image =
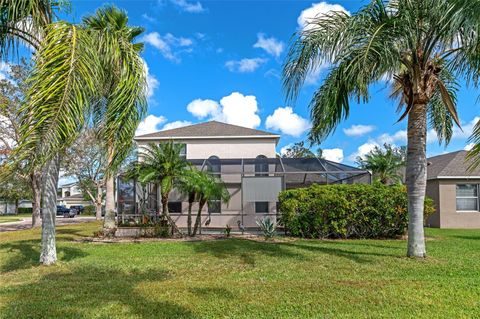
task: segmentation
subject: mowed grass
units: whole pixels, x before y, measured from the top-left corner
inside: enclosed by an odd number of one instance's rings
[[[471,318],[480,316],[480,231],[427,229],[429,257],[424,261],[405,258],[405,240],[348,240],[344,241],[288,240],[282,243],[257,242],[239,239],[229,239],[204,242],[161,242],[104,244],[73,241],[92,234],[100,225],[95,223],[58,227],[58,244],[59,264],[49,267],[39,266],[37,262],[39,253],[39,230],[0,233],[0,318],[343,318]]]
[[[16,215],[0,215],[0,223],[4,223],[20,221],[24,219],[25,218],[31,218],[32,215],[30,214],[20,214]]]

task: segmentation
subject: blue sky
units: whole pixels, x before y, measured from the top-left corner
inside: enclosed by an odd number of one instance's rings
[[[288,144],[306,139],[309,125],[309,114],[308,103],[313,93],[321,84],[321,77],[328,71],[328,67],[319,69],[318,74],[312,74],[294,105],[286,104],[281,87],[280,73],[290,38],[295,31],[302,27],[302,21],[332,8],[353,12],[369,1],[353,1],[319,2],[293,0],[273,1],[229,1],[154,0],[150,1],[113,1],[104,3],[112,3],[128,11],[131,24],[142,26],[146,29],[142,39],[146,44],[143,56],[149,71],[149,115],[140,126],[138,132],[142,133],[215,119],[231,123],[275,132],[282,135],[277,151]],[[367,152],[375,145],[387,142],[399,145],[406,145],[405,122],[396,124],[396,102],[388,99],[389,89],[385,82],[371,87],[371,99],[369,103],[359,105],[352,103],[350,116],[321,146],[328,158],[352,164],[355,156]],[[458,98],[458,108],[464,131],[456,130],[449,147],[439,146],[433,134],[429,134],[428,154],[433,155],[465,148],[472,124],[478,114],[477,91],[463,87]],[[94,12],[96,8],[102,5],[102,1],[74,1],[69,20],[79,22],[82,16]]]

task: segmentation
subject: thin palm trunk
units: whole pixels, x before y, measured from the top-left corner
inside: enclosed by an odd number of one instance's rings
[[[106,179],[106,183],[105,188],[106,186],[105,209],[105,213],[103,226],[104,232],[109,233],[113,233],[116,227],[115,218],[115,205],[114,186],[115,182],[114,181],[114,174],[110,173]],[[109,145],[108,154],[108,166],[110,166],[113,160],[113,148]]]
[[[32,227],[37,227],[41,226],[41,220],[40,216],[41,210],[41,199],[42,193],[41,195],[42,190],[41,183],[41,174],[36,171],[33,171],[35,172],[31,173],[30,179],[33,196],[32,207]]]
[[[194,195],[192,194],[190,194],[189,199],[188,209],[187,222],[188,235],[191,236],[192,234],[192,208],[194,201]]]
[[[204,200],[200,200],[199,202],[199,206],[194,227],[192,236],[196,236],[196,235],[201,223],[201,215],[203,208],[206,203],[206,201]]]
[[[96,220],[101,220],[102,218],[102,187],[99,183],[97,186],[97,194],[95,202],[96,210]]]
[[[57,260],[55,233],[56,206],[57,198],[57,187],[59,175],[60,163],[59,157],[58,155],[47,163],[45,173],[42,204],[43,206],[42,233],[40,263],[47,265],[54,264]]]
[[[426,134],[427,122],[426,103],[420,103],[416,102],[408,116],[408,140],[407,153],[406,176],[406,181],[408,192],[408,208],[409,216],[408,239],[408,246],[407,255],[410,257],[426,257],[426,250],[424,236],[424,218],[423,218],[427,171],[426,146]]]

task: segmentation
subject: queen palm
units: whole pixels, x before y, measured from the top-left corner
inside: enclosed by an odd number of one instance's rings
[[[193,167],[189,170],[187,170],[181,175],[176,184],[176,188],[187,198],[188,203],[187,226],[187,232],[190,237],[192,234],[192,208],[195,201],[197,201],[198,196],[201,190],[202,173]]]
[[[111,76],[105,70],[105,59],[102,54],[107,46],[113,57],[123,49],[131,48],[128,55],[131,60],[123,62],[126,66],[122,73],[118,74],[121,89],[117,91],[115,102],[116,109],[137,107],[137,92],[144,89],[145,77],[142,61],[138,55],[138,51],[124,42],[113,41],[102,33],[88,30],[84,27],[61,21],[55,21],[54,13],[58,6],[59,1],[41,0],[0,0],[0,48],[1,58],[5,59],[8,53],[17,51],[18,46],[24,44],[35,50],[33,70],[29,78],[29,88],[26,94],[26,102],[20,111],[23,120],[20,132],[21,140],[12,157],[17,162],[28,160],[33,161],[36,167],[42,167],[44,171],[42,232],[42,248],[40,260],[44,265],[56,262],[55,232],[56,194],[61,152],[73,142],[92,114],[114,114],[115,106],[108,112],[101,112],[99,104],[91,102],[100,100],[99,93],[104,92],[106,80]],[[118,129],[116,121],[105,121],[105,132],[111,132]],[[131,134],[125,133],[117,137],[124,143],[131,142]],[[133,125],[126,125],[127,132]],[[122,113],[127,118],[131,113]],[[137,117],[130,120],[137,121]]]
[[[297,96],[308,74],[323,64],[330,63],[331,68],[310,102],[312,125],[310,139],[314,142],[320,142],[333,131],[340,122],[348,117],[350,109],[349,99],[353,98],[360,102],[369,102],[369,85],[385,80],[392,85],[393,96],[399,99],[400,120],[407,118],[408,136],[406,176],[409,218],[407,256],[426,257],[423,223],[423,207],[426,183],[426,144],[427,122],[435,131],[440,141],[448,143],[452,135],[453,122],[459,125],[456,107],[457,78],[465,77],[469,83],[477,84],[480,62],[479,46],[480,2],[463,0],[393,0],[389,1],[373,0],[370,4],[351,15],[344,12],[332,12],[316,17],[305,28],[297,33],[291,46],[283,70],[284,87],[288,98],[293,100]]]
[[[116,170],[128,154],[132,146],[134,134],[139,122],[146,112],[145,103],[146,81],[143,61],[139,55],[143,48],[143,43],[134,43],[135,39],[143,32],[143,28],[129,25],[126,12],[113,6],[107,6],[97,10],[95,15],[85,17],[82,22],[88,29],[99,35],[101,40],[105,44],[99,46],[102,63],[104,67],[105,81],[98,103],[96,122],[104,122],[105,130],[101,133],[106,141],[107,148],[108,166],[106,186],[106,211],[104,221],[104,232],[112,232],[115,228],[114,180]],[[134,86],[131,79],[137,79]]]
[[[400,172],[405,164],[405,147],[396,148],[389,144],[385,144],[383,149],[377,146],[371,151],[364,156],[360,156],[357,158],[357,162],[361,168],[371,171],[375,179],[384,184],[388,184],[392,182],[398,183],[402,183],[402,176]]]
[[[168,208],[168,198],[176,182],[184,175],[186,171],[190,169],[191,164],[181,157],[184,145],[171,141],[160,143],[160,144],[149,143],[147,147],[142,148],[139,153],[139,157],[142,164],[142,168],[139,179],[143,182],[150,182],[157,183],[160,187],[161,194],[162,214],[165,218],[170,219]]]

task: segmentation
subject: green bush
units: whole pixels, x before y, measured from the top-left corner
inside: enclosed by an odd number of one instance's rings
[[[30,207],[19,207],[18,210],[18,214],[32,214],[32,208]]]
[[[89,206],[84,206],[84,209],[82,215],[91,216],[95,216],[96,212],[95,206],[93,205],[87,205]]]
[[[305,188],[282,191],[279,196],[279,205],[280,217],[279,222],[291,235],[308,238],[394,238],[405,234],[408,225],[407,202],[406,188],[402,185],[388,186],[377,184],[372,185],[358,184],[351,185],[315,185]],[[425,213],[426,217],[434,212],[433,203],[429,198],[425,203],[426,207]]]

